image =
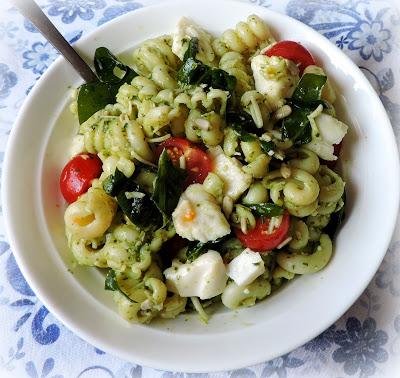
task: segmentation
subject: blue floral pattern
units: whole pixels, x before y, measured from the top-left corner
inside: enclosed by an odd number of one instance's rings
[[[12,88],[17,84],[17,77],[15,73],[9,69],[9,68],[6,64],[2,63],[0,63],[0,99],[3,99],[9,96]]]
[[[376,321],[372,318],[368,318],[362,323],[357,319],[351,316],[346,323],[346,330],[339,330],[335,332],[334,340],[340,347],[333,352],[333,361],[340,363],[344,363],[344,372],[349,375],[354,375],[359,369],[362,376],[370,376],[374,374],[376,370],[376,363],[384,363],[388,358],[388,352],[382,347],[388,342],[388,336],[386,332],[376,329]]]
[[[53,47],[47,42],[43,43],[41,42],[37,42],[32,45],[31,50],[25,51],[23,54],[24,61],[23,68],[27,69],[31,69],[36,74],[42,74],[49,66],[54,60],[57,56],[57,53]]]
[[[0,345],[0,377],[9,376],[36,378],[98,377],[125,378],[201,378],[304,377],[311,378],[322,376],[346,378],[351,376],[364,377],[385,376],[393,378],[394,360],[400,357],[400,235],[398,231],[374,280],[352,308],[337,322],[317,337],[291,353],[252,367],[214,374],[194,374],[158,371],[118,359],[82,341],[56,320],[36,297],[19,270],[0,222],[0,285],[0,301],[2,341]],[[239,0],[252,4],[284,12],[316,29],[355,61],[372,84],[389,114],[396,136],[400,141],[400,84],[398,62],[400,46],[400,15],[384,0]],[[23,19],[13,8],[5,10],[5,17],[0,17],[0,120],[0,174],[4,155],[4,146],[17,112],[27,94],[58,55],[29,21]],[[57,26],[69,42],[74,43],[94,28],[120,16],[161,0],[36,0],[45,12]]]
[[[49,16],[57,16],[62,15],[62,22],[68,24],[73,23],[77,16],[86,21],[91,20],[95,14],[94,10],[102,9],[106,6],[106,2],[103,0],[50,0],[50,6],[48,12]]]

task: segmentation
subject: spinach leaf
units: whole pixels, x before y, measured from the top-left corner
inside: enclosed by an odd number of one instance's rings
[[[94,63],[96,73],[101,82],[112,83],[119,83],[125,79],[132,79],[136,74],[132,69],[121,62],[105,47],[100,47],[95,50]],[[117,75],[119,69],[120,74],[124,75]]]
[[[209,87],[226,90],[232,93],[236,86],[236,78],[223,70],[210,67],[204,64],[195,58],[199,49],[199,42],[198,38],[191,38],[183,59],[183,63],[177,74],[178,82],[184,85],[194,85],[205,84]]]
[[[137,302],[132,299],[124,292],[122,290],[119,286],[118,281],[117,283],[116,275],[115,271],[111,269],[112,270],[109,270],[106,276],[104,289],[106,290],[113,291],[118,291],[127,298],[130,302],[137,303]]]
[[[240,110],[241,111],[231,111],[227,112],[226,119],[227,125],[231,127],[242,142],[243,141],[247,142],[249,141],[253,141],[257,139],[254,135],[250,134],[251,133],[260,134],[260,129],[257,128],[252,118],[249,114],[244,111]],[[261,132],[263,132],[262,128]]]
[[[187,260],[187,261],[191,262],[198,258],[201,254],[205,253],[205,252],[208,247],[208,243],[196,242],[189,242],[186,254]]]
[[[283,214],[284,210],[283,208],[275,204],[271,203],[262,203],[258,204],[254,204],[252,205],[244,204],[244,205],[252,210],[258,215],[262,217],[266,217],[269,218],[279,216]]]
[[[268,141],[260,140],[260,144],[263,151],[267,154],[271,151],[275,151],[276,150],[276,146],[274,142],[272,141]]]
[[[138,73],[122,63],[105,47],[100,47],[96,49],[94,63],[97,75],[99,80],[84,84],[79,87],[77,99],[77,106],[79,122],[81,124],[98,111],[104,108],[106,105],[115,103],[115,98],[118,92],[119,87],[123,84],[131,81]],[[126,73],[121,77],[116,75],[116,68]]]
[[[346,194],[345,191],[342,197],[343,203],[344,203],[342,208],[338,211],[331,214],[331,216],[330,220],[328,224],[323,230],[323,232],[329,235],[332,240],[334,237],[341,224],[342,224],[345,218],[345,210],[346,198]]]
[[[320,103],[325,104],[321,99],[321,94],[327,79],[326,76],[313,74],[304,74],[297,86],[289,102],[293,110],[291,114],[282,120],[282,139],[289,139],[293,141],[295,145],[301,145],[311,142],[312,136],[312,131],[310,123],[307,117]]]
[[[308,73],[303,75],[294,92],[290,100],[298,104],[303,104],[307,105],[316,104],[321,100],[321,95],[322,91],[328,77],[322,75],[312,74]]]
[[[162,225],[162,217],[157,207],[148,194],[131,178],[126,181],[116,196],[118,204],[121,209],[124,213],[132,222],[139,227],[144,228],[151,226],[155,226],[158,227]]]
[[[225,241],[230,237],[230,233],[229,235],[224,236],[213,241],[211,241],[204,243],[197,241],[193,241],[189,242],[188,247],[186,252],[187,262],[191,262],[198,258],[200,255],[204,254],[207,250],[211,249],[215,249],[217,248]]]
[[[114,173],[114,174],[109,176],[104,180],[103,184],[103,188],[106,193],[112,196],[116,196],[120,190],[127,179],[125,175],[117,168],[116,169]]]
[[[282,139],[289,139],[293,141],[295,145],[299,145],[304,144],[311,142],[312,136],[312,131],[308,115],[313,111],[308,108],[295,108],[289,116],[283,119],[281,131],[282,135]]]
[[[157,176],[154,183],[154,192],[152,198],[156,205],[163,215],[169,217],[174,210],[179,200],[179,198],[183,190],[183,184],[187,176],[186,170],[174,166],[165,148],[159,158]]]

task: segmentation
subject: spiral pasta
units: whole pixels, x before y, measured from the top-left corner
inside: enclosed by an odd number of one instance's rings
[[[240,96],[241,95],[246,92],[254,89],[254,81],[252,76],[250,72],[250,67],[246,66],[243,55],[239,53],[234,51],[230,51],[222,55],[219,63],[219,67],[233,76],[237,79],[236,90]]]
[[[164,89],[167,88],[171,89],[177,87],[177,82],[175,78],[179,60],[172,51],[172,39],[168,36],[163,36],[161,37],[145,41],[141,46],[134,50],[132,55],[134,68],[139,74],[152,79],[159,87]]]
[[[256,15],[252,15],[247,18],[246,22],[239,22],[234,30],[229,29],[223,33],[221,37],[214,40],[213,45],[214,50],[217,55],[220,56],[230,51],[234,51],[240,53],[250,53],[273,42],[274,40],[267,25]]]

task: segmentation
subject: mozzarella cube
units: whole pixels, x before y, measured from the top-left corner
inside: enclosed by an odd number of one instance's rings
[[[283,99],[291,96],[299,79],[297,66],[292,62],[283,58],[275,56],[269,57],[265,55],[256,55],[251,61],[251,66],[255,83],[256,90],[262,94],[264,94],[273,111],[283,105]]]
[[[235,281],[238,286],[244,286],[248,285],[254,281],[258,277],[265,272],[265,268],[264,263],[259,253],[255,252],[248,248],[230,262],[227,267],[227,275]]]
[[[230,196],[234,202],[248,189],[251,184],[252,180],[251,174],[244,172],[242,168],[242,164],[235,158],[229,157],[225,155],[221,147],[217,146],[209,150],[209,153],[212,159],[213,165],[213,172],[219,176],[224,183],[224,196]]]
[[[199,51],[196,57],[204,63],[209,63],[214,61],[215,55],[211,45],[212,40],[212,36],[193,22],[183,16],[179,21],[174,32],[172,36],[173,41],[172,44],[172,50],[175,55],[177,55],[182,61],[189,44],[190,39],[194,38],[198,38],[199,42]]]
[[[226,285],[227,280],[226,269],[222,259],[219,253],[210,249],[209,251],[199,257],[191,263],[184,264],[174,261],[173,266],[165,270],[164,274],[166,278],[166,284],[169,291],[179,294],[182,297],[198,297],[203,300],[212,298],[222,293]]]
[[[321,112],[317,117],[314,118],[314,125],[317,129],[318,135],[317,137],[313,131],[313,137],[311,142],[305,145],[305,147],[316,153],[320,157],[325,160],[330,161],[336,160],[337,158],[334,154],[334,144],[339,144],[348,131],[348,126],[330,115]]]
[[[194,184],[189,186],[180,198],[177,206],[172,215],[173,223],[178,235],[192,241],[197,240],[204,243],[205,242],[215,240],[230,233],[230,226],[227,220],[224,216],[214,196],[208,193],[201,184]]]

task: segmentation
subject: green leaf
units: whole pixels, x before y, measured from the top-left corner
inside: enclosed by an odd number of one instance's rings
[[[105,283],[105,287],[104,285],[105,290],[112,291],[118,291],[123,295],[130,301],[134,303],[138,303],[132,299],[124,292],[122,290],[119,286],[118,281],[117,283],[116,275],[115,271],[111,269],[112,270],[109,270],[106,276]]]
[[[108,83],[120,83],[127,76],[131,77],[134,71],[132,69],[121,62],[105,47],[100,47],[95,50],[94,63],[96,73],[100,81]]]
[[[346,199],[346,195],[345,191],[342,197],[343,203],[343,204],[342,208],[338,211],[331,214],[331,217],[329,222],[327,226],[323,229],[323,233],[325,233],[329,235],[332,240],[333,238],[337,232],[340,226],[343,222],[345,218],[345,209]]]
[[[260,140],[260,144],[263,151],[267,154],[271,151],[275,151],[276,150],[276,146],[274,142],[272,141],[268,141]]]
[[[281,133],[282,131],[282,139],[289,139],[293,141],[295,145],[299,145],[304,144],[311,142],[312,136],[312,131],[308,115],[313,111],[307,108],[295,108],[289,116],[283,119]]]
[[[248,207],[258,215],[262,217],[266,217],[269,218],[279,216],[283,214],[285,210],[281,207],[275,204],[271,203],[261,203],[259,204],[254,204],[252,205],[244,204],[244,206]]]
[[[308,73],[303,75],[294,92],[290,100],[298,104],[310,105],[316,103],[321,100],[321,95],[322,91],[328,77],[320,75]]]
[[[195,59],[199,49],[199,39],[195,37],[192,37],[189,42],[188,47],[184,55],[183,60],[184,61],[189,60],[187,59],[191,58]]]
[[[117,167],[114,173],[114,174],[109,176],[104,180],[103,184],[103,188],[106,193],[112,196],[116,196],[126,181],[127,178],[125,176]]]
[[[129,218],[132,223],[141,228],[146,228],[152,226],[158,227],[162,225],[162,216],[156,205],[147,193],[131,178],[126,181],[116,196],[118,204],[125,215]]]
[[[119,87],[114,84],[103,83],[99,81],[87,83],[80,86],[78,90],[77,103],[77,107],[79,123],[81,124],[91,117],[93,114],[102,109],[107,105],[115,102],[115,98],[118,91]]]
[[[225,71],[224,70],[210,67],[197,60],[196,57],[199,47],[198,46],[199,43],[198,38],[192,38],[189,43],[189,45],[184,55],[183,63],[177,74],[178,82],[184,85],[194,85],[205,84],[210,88],[226,90],[232,92],[236,86],[236,78]]]
[[[174,166],[165,148],[159,158],[157,176],[154,185],[154,192],[152,198],[160,211],[168,217],[172,214],[179,200],[179,198],[183,190],[183,184],[187,176],[186,170]]]
[[[216,249],[225,241],[230,237],[230,233],[229,235],[224,236],[213,241],[211,241],[204,243],[197,241],[193,241],[189,242],[186,253],[187,261],[191,262],[198,258],[201,255],[205,253],[210,249]]]
[[[248,142],[257,140],[257,137],[249,133],[260,133],[260,129],[257,128],[251,116],[247,113],[243,111],[229,111],[226,117],[227,121],[227,125],[231,127],[234,131],[241,141]]]
[[[107,105],[115,103],[117,94],[119,89],[122,84],[129,82],[138,74],[135,71],[122,63],[105,47],[100,47],[96,49],[94,62],[96,73],[100,80],[84,84],[79,87],[77,99],[77,107],[79,123],[81,124],[91,117],[93,114],[102,109]],[[122,77],[115,75],[116,68],[125,73]]]
[[[188,261],[191,262],[198,258],[201,254],[205,253],[205,251],[208,247],[208,243],[196,242],[189,242],[187,250],[186,255]]]

